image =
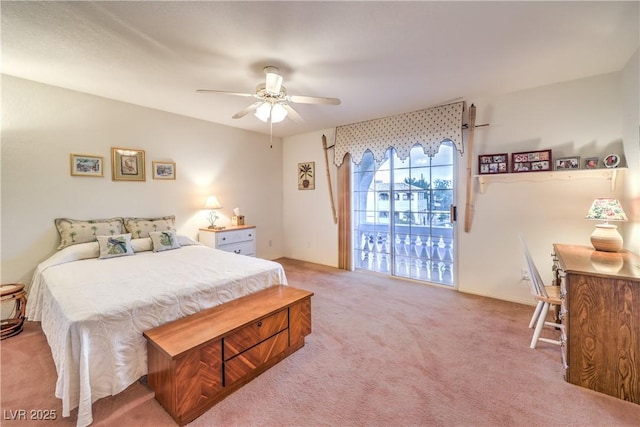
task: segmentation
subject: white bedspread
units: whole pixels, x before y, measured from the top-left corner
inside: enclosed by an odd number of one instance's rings
[[[134,255],[102,260],[95,258],[78,260],[78,248],[65,248],[38,266],[33,278],[27,305],[27,319],[42,322],[42,328],[50,345],[58,376],[55,395],[62,400],[62,416],[69,416],[72,409],[78,407],[77,426],[83,427],[92,423],[92,403],[101,398],[119,393],[147,373],[146,341],[141,332],[162,324],[274,285],[287,283],[283,267],[275,262],[229,253],[199,245],[193,245],[158,253],[149,251],[139,252]]]

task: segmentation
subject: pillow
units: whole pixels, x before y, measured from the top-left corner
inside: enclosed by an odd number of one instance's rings
[[[98,243],[100,248],[100,254],[99,259],[104,259],[116,257],[134,255],[134,252],[131,243],[131,234],[119,234],[121,235],[109,236],[97,236]]]
[[[180,245],[175,230],[170,230],[168,231],[162,231],[150,232],[150,237],[153,244],[153,252],[159,252],[174,249],[180,248]]]
[[[177,235],[178,241],[178,242],[181,246],[198,245],[203,245],[199,242],[194,240],[187,236],[183,235]]]
[[[82,243],[95,242],[97,235],[119,235],[124,231],[122,218],[117,218],[86,220],[78,220],[66,218],[59,218],[55,219],[55,224],[60,236],[60,244],[58,250],[62,249],[68,246]]]
[[[149,233],[155,231],[167,231],[175,229],[175,215],[155,218],[124,218],[124,225],[126,229],[126,232],[131,233],[134,238],[142,238],[149,237]]]
[[[146,251],[151,251],[153,248],[152,242],[150,237],[145,238],[137,239],[132,239],[131,242],[134,253]]]
[[[98,242],[96,240],[95,242],[91,242],[73,245],[66,247],[56,252],[44,261],[39,264],[38,269],[43,270],[51,266],[62,264],[85,259],[99,258],[99,252],[100,254]]]

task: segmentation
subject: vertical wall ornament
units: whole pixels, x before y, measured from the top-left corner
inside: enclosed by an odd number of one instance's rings
[[[315,189],[315,162],[308,162],[304,163],[298,163],[298,190],[311,190]]]

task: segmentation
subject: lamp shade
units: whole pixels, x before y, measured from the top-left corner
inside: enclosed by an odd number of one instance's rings
[[[266,72],[266,82],[265,89],[269,94],[274,95],[278,95],[281,90],[283,78],[282,76],[276,73],[272,72]]]
[[[221,209],[222,207],[216,196],[209,196],[206,201],[205,204],[204,209],[212,209],[210,210],[217,209]]]
[[[592,204],[586,216],[587,219],[610,221],[627,221],[627,217],[619,201],[613,198],[596,198]]]
[[[268,122],[270,118],[272,123],[277,123],[283,121],[287,116],[287,110],[279,103],[275,103],[265,102],[256,109],[254,115],[264,122]]]
[[[271,110],[271,119],[273,123],[277,123],[283,121],[287,116],[287,110],[279,103],[275,103],[277,104],[274,104]]]
[[[264,122],[268,122],[269,119],[271,114],[271,105],[267,102],[265,102],[259,106],[254,113],[257,118]]]
[[[609,198],[597,198],[593,203],[586,216],[587,219],[604,221],[603,223],[597,224],[595,229],[591,236],[591,242],[595,249],[599,251],[610,252],[617,252],[621,250],[623,245],[623,241],[622,237],[617,230],[617,226],[607,222],[612,221],[627,221],[627,217],[620,203],[617,199]]]

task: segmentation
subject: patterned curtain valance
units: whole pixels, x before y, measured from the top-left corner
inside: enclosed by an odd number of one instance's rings
[[[462,125],[463,101],[418,111],[337,127],[336,134],[334,164],[340,167],[346,154],[350,153],[354,163],[359,165],[366,150],[371,151],[377,162],[381,162],[387,149],[391,147],[395,148],[399,158],[406,159],[409,155],[411,148],[416,144],[420,144],[428,155],[433,156],[437,153],[441,143],[448,140],[453,142],[460,153],[464,151],[462,141]]]

